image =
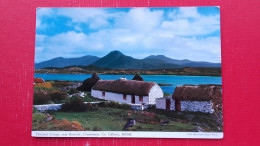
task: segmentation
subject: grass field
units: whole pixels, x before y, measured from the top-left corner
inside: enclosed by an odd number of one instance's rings
[[[198,123],[203,122],[199,125],[206,131],[217,131],[215,124],[209,124],[213,121],[208,121],[205,117],[209,116],[208,114],[198,113],[191,115],[193,113],[188,113],[189,117],[185,116],[188,114],[178,114],[177,112],[169,111],[167,112],[159,110],[139,111],[135,111],[122,109],[110,108],[103,108],[101,107],[97,110],[85,112],[59,112],[49,111],[50,114],[54,116],[54,119],[59,121],[66,120],[71,122],[76,121],[82,126],[83,130],[90,131],[88,130],[95,131],[121,131],[126,123],[127,122],[126,118],[133,118],[137,121],[136,125],[128,129],[132,131],[177,131],[181,132],[192,131],[197,126],[194,121]],[[41,122],[46,118],[45,114],[39,113],[33,113],[33,130],[45,130],[49,131],[68,130],[66,131],[72,130],[76,130],[69,127],[61,128],[57,126],[57,122]],[[156,115],[154,117],[148,116],[142,113],[152,113]],[[166,120],[169,122],[163,126],[159,121]],[[189,119],[190,116],[193,116],[193,119]],[[76,127],[68,122],[66,122],[74,127]]]

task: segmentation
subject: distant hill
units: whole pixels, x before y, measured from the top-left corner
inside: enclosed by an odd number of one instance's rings
[[[35,66],[36,70],[37,69],[52,67],[56,67],[61,68],[69,66],[87,66],[91,64],[99,59],[99,57],[89,55],[85,56],[76,58],[67,58],[59,57],[46,61],[40,63],[36,63]]]
[[[155,62],[148,59],[147,60],[143,59],[136,59],[132,57],[124,55],[119,51],[113,51],[101,58],[92,64],[92,65],[104,68],[119,69],[141,69],[145,70],[158,69],[167,69],[180,68],[181,66],[175,64],[167,63],[163,61],[157,61]]]
[[[205,62],[193,61],[185,59],[183,60],[179,60],[170,58],[163,55],[152,55],[147,57],[143,59],[136,59],[132,57],[124,55],[124,54],[119,51],[113,51],[101,58],[95,56],[91,56],[89,55],[77,58],[65,58],[61,57],[55,58],[50,60],[35,64],[35,69],[50,68],[54,67],[57,68],[61,68],[71,66],[87,66],[92,65],[96,67],[102,68],[119,69],[135,69],[146,70],[167,69],[172,69],[188,67],[221,67],[221,63],[215,63]]]
[[[186,59],[182,60],[178,60],[167,57],[163,55],[152,55],[150,56],[149,56],[143,59],[146,60],[152,60],[150,61],[155,60],[162,61],[166,63],[176,64],[181,65],[188,63],[190,63],[194,62]]]
[[[187,59],[181,60],[172,59],[163,55],[153,55],[149,56],[143,59],[145,60],[154,61],[152,62],[158,61],[168,63],[180,65],[184,67],[221,67],[221,63],[214,63],[198,61],[192,61]]]

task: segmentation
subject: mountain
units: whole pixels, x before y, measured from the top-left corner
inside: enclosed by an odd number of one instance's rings
[[[163,55],[152,55],[147,57],[143,59],[136,59],[132,57],[124,55],[124,54],[119,51],[113,51],[101,58],[95,56],[91,56],[89,55],[77,58],[65,58],[61,57],[55,58],[50,60],[35,64],[35,68],[37,69],[46,68],[53,68],[51,67],[61,68],[71,66],[89,66],[89,65],[101,68],[120,69],[135,69],[146,70],[167,69],[173,69],[187,67],[221,67],[221,63],[215,63],[205,62],[193,61],[185,59],[183,60],[179,60],[170,58]]]
[[[133,64],[138,61],[136,60],[138,59],[135,59],[129,56],[126,56],[119,51],[113,51],[111,52],[105,56],[93,63],[92,65],[104,68],[126,68],[128,65]]]
[[[58,67],[60,68],[68,66],[86,66],[91,64],[99,59],[99,57],[89,55],[85,56],[76,58],[67,58],[59,57],[46,61],[40,63],[36,63],[35,65],[35,69],[39,69],[49,67]]]
[[[149,56],[143,59],[146,60],[155,60],[162,61],[166,63],[176,64],[181,65],[189,63],[193,63],[194,62],[186,59],[182,60],[178,60],[167,57],[163,55],[152,55],[150,56]]]
[[[181,66],[175,64],[163,62],[164,61],[158,61],[154,62],[149,60],[141,59],[136,59],[132,57],[124,55],[119,51],[113,51],[108,54],[95,62],[92,65],[104,68],[119,69],[141,69],[145,70],[154,69],[167,69],[180,68]]]
[[[221,67],[221,63],[214,63],[198,61],[192,61],[187,59],[181,60],[172,59],[163,55],[153,55],[149,56],[143,59],[147,61],[151,61],[153,62],[158,61],[168,63],[180,65],[184,67]]]

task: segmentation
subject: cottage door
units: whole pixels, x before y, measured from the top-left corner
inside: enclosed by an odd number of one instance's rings
[[[132,95],[132,104],[135,104],[135,97],[136,96]]]
[[[175,110],[177,111],[181,111],[181,107],[180,100],[178,99],[176,100],[175,101]]]
[[[170,99],[166,99],[166,110],[170,110],[171,100]]]

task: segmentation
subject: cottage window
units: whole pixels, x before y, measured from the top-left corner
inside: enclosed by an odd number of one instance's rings
[[[105,92],[103,90],[102,95],[104,98],[105,96]]]
[[[123,94],[123,100],[126,100],[126,94]]]
[[[139,96],[139,101],[142,102],[143,102],[143,96]]]

